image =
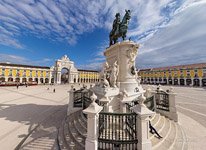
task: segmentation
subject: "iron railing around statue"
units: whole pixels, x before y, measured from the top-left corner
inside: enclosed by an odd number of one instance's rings
[[[148,98],[144,101],[144,103],[148,108],[149,109],[153,111],[154,111],[155,103],[154,96],[152,96]],[[129,112],[132,110],[130,108],[139,103],[137,102],[139,101],[133,101],[129,103],[126,103],[127,111]]]
[[[84,109],[88,107],[91,102],[90,98],[91,94],[91,91],[88,90],[84,88],[81,89],[76,91],[74,91],[73,96],[73,106],[76,107],[80,107]]]
[[[155,95],[156,109],[167,111],[169,111],[169,94],[167,92],[163,91],[157,91],[157,93]]]
[[[137,136],[137,128],[136,123],[137,125],[137,120],[136,118],[137,114],[133,113],[116,113],[100,112],[99,115],[99,130],[98,145],[98,149],[101,150],[117,150],[115,149],[122,150],[132,150],[137,149],[137,145],[138,141]]]
[[[73,106],[76,107],[82,107],[83,97],[83,91],[82,93],[83,89],[79,89],[81,90],[77,90],[73,92]]]

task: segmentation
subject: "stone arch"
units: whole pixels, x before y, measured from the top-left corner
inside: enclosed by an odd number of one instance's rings
[[[3,77],[1,77],[0,80],[0,82],[5,82],[5,78]]]
[[[13,82],[13,78],[11,77],[9,77],[8,80],[8,82]]]
[[[45,78],[45,83],[49,83],[49,79],[47,78]]]
[[[44,84],[42,83],[44,83],[44,79],[42,78],[40,78],[40,83]]]
[[[54,78],[52,78],[51,81],[52,85],[54,82]]]
[[[29,78],[29,82],[32,82],[34,80],[31,78]]]
[[[38,78],[35,78],[35,81],[38,85]]]
[[[27,82],[27,78],[22,78],[22,82],[24,83]]]
[[[61,84],[61,74],[62,76],[61,72],[63,68],[65,68],[69,70],[69,78],[68,76],[69,80],[68,83],[74,83],[74,79],[78,74],[78,72],[74,65],[74,62],[73,61],[69,61],[71,60],[66,56],[68,55],[64,55],[62,58],[57,60],[55,64],[54,71],[54,82],[58,84]],[[76,80],[75,81],[76,83]]]
[[[20,78],[16,77],[18,78],[15,78],[15,82],[20,82]]]
[[[69,83],[70,77],[69,79],[70,70],[67,68],[62,68],[61,73],[61,83],[65,83],[63,84],[68,83]]]

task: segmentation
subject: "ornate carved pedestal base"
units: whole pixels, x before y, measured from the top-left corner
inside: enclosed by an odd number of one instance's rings
[[[94,91],[101,103],[106,103],[106,104],[108,111],[112,112],[125,110],[121,108],[123,106],[122,103],[130,102],[134,100],[138,97],[145,92],[140,84],[139,77],[138,77],[135,65],[135,60],[136,58],[139,45],[131,41],[125,41],[111,46],[105,50],[104,54],[106,57],[106,62],[103,69],[101,73],[101,79],[100,83],[93,88]]]

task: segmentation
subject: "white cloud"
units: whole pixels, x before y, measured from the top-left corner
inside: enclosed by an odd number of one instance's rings
[[[181,13],[176,14],[173,20],[164,28],[158,31],[152,38],[145,42],[142,48],[140,48],[140,53],[137,59],[137,65],[142,68],[148,67],[152,67],[186,64],[204,62],[206,62],[206,42],[205,44],[206,36],[206,32],[205,28],[206,22],[206,16],[205,12],[206,8],[206,3],[204,4],[196,3],[195,5],[193,4],[186,8],[184,6],[184,10],[180,11]]]
[[[93,63],[86,64],[82,65],[79,65],[78,68],[82,69],[95,70],[100,71],[102,68],[103,63],[101,62],[95,62]]]
[[[128,35],[134,37],[142,34],[146,32],[149,33],[148,30],[152,30],[167,18],[161,12],[162,9],[171,3],[171,0],[160,0],[154,1],[148,0],[144,1],[140,0],[100,0],[83,0],[67,0],[69,1],[64,0],[60,1],[48,0],[37,1],[33,0],[28,1],[24,0],[20,1],[6,0],[2,0],[0,3],[0,26],[3,26],[8,32],[12,30],[12,35],[6,35],[10,40],[21,45],[17,38],[19,35],[26,34],[34,34],[38,37],[44,37],[49,38],[53,40],[64,41],[68,42],[70,44],[75,44],[78,39],[78,36],[86,32],[92,32],[96,28],[104,28],[111,31],[111,26],[116,12],[120,12],[123,18],[125,8],[126,9],[132,9],[132,18],[130,28]],[[11,46],[15,46],[15,44],[11,45],[1,42],[0,44]],[[2,39],[2,35],[4,35],[3,31],[0,35],[0,39]],[[20,49],[22,47],[16,46]]]
[[[117,12],[121,12],[121,17],[123,17],[125,9],[130,9],[132,12],[132,17],[129,26],[128,36],[142,45],[137,61],[139,66],[154,66],[172,63],[173,64],[177,63],[174,59],[178,58],[178,63],[195,62],[188,58],[193,56],[191,55],[200,56],[195,59],[202,61],[204,57],[205,37],[205,6],[206,0],[152,0],[68,0],[63,0],[59,1],[51,0],[43,0],[39,1],[33,0],[28,1],[28,0],[15,1],[11,0],[0,0],[0,44],[19,48],[23,48],[25,46],[17,38],[22,35],[32,34],[40,38],[48,38],[55,41],[65,41],[69,44],[73,45],[76,44],[79,36],[86,32],[91,32],[97,28],[104,28],[109,32],[111,29],[113,20]],[[97,54],[92,54],[94,58],[88,67],[94,68],[104,60],[103,52],[108,43],[107,41],[103,46],[98,47],[98,51]],[[182,55],[175,53],[182,51]],[[183,56],[184,60],[180,61]]]
[[[47,65],[47,63],[49,63],[53,61],[55,60],[53,60],[48,58],[44,58],[39,60],[31,60],[27,58],[20,56],[16,55],[4,54],[0,53],[0,62],[4,63],[6,62],[18,64],[27,64],[38,65],[42,66],[43,65],[41,64],[46,64],[44,65],[43,66]]]

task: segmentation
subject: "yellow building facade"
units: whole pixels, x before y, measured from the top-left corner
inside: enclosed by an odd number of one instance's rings
[[[179,85],[202,86],[206,86],[206,63],[200,63],[198,64],[183,65],[177,66],[173,66],[157,68],[143,69],[142,68],[139,72],[140,77],[141,75],[141,82],[144,84],[160,84]]]
[[[50,67],[38,66],[25,65],[17,64],[4,63],[0,63],[0,83],[10,83],[14,82],[23,83],[51,83],[52,79]]]
[[[54,67],[36,66],[28,65],[16,64],[4,63],[0,63],[0,84],[4,84],[21,83],[29,83],[46,84],[55,83],[55,78],[56,72]],[[72,79],[72,83],[94,83],[99,81],[99,73],[98,71],[88,70],[83,70],[79,69],[78,72],[78,76],[73,78]]]
[[[98,71],[88,70],[84,70],[78,69],[78,83],[94,83],[99,81],[99,72]]]

